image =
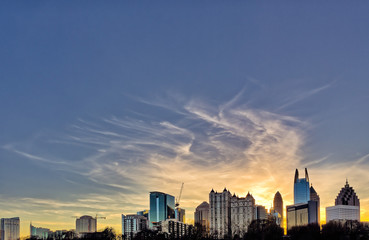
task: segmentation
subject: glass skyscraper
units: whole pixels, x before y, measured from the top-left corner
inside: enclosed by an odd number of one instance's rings
[[[149,214],[150,224],[150,228],[151,228],[156,225],[161,221],[165,221],[167,219],[174,219],[175,217],[175,197],[171,195],[160,192],[150,192],[150,209]]]
[[[294,204],[307,203],[310,201],[310,190],[308,173],[306,167],[305,170],[305,178],[299,178],[299,174],[298,169],[296,169],[294,181]]]

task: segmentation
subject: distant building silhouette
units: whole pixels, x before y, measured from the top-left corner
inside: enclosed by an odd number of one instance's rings
[[[257,218],[257,212],[265,217],[265,212],[263,212],[263,209],[258,209],[255,205],[255,200],[249,192],[246,197],[240,198],[234,194],[231,199],[231,226],[232,236],[236,235],[243,236],[247,231],[249,226],[253,219]]]
[[[79,234],[89,233],[96,232],[97,229],[96,228],[97,223],[96,218],[89,216],[86,215],[76,219],[76,233]]]
[[[14,217],[16,218],[2,218],[0,221],[0,239],[3,240],[19,240],[20,238],[20,221],[19,217]]]
[[[347,179],[345,185],[341,190],[335,200],[335,206],[327,207],[326,210],[326,222],[333,221],[340,221],[355,220],[360,221],[360,201],[353,188],[349,186]]]
[[[225,188],[222,193],[215,192],[212,190],[209,195],[210,215],[210,234],[219,237],[217,238],[222,238],[231,236],[231,193]]]
[[[283,222],[283,200],[281,195],[279,191],[277,191],[274,197],[273,203],[273,207],[274,211],[280,215],[280,222]]]
[[[199,226],[200,225],[202,227],[203,233],[205,236],[208,232],[209,234],[209,204],[205,201],[198,206],[197,207],[195,212],[194,213],[194,220],[195,226]]]
[[[154,191],[156,192],[150,192],[150,203],[149,220],[150,220],[149,224],[150,228],[152,228],[160,225],[160,221],[164,221],[167,219],[175,219],[175,197],[171,195],[165,193]]]

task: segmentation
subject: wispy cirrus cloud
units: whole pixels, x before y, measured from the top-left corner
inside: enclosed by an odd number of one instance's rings
[[[180,182],[186,182],[181,204],[188,212],[188,219],[192,219],[191,213],[198,204],[207,199],[211,188],[220,191],[225,187],[240,195],[245,195],[249,191],[254,195],[257,203],[270,207],[274,194],[277,190],[281,192],[286,204],[291,204],[293,199],[292,182],[294,168],[309,167],[316,190],[321,194],[323,207],[329,204],[328,199],[332,198],[339,189],[332,188],[333,184],[340,186],[341,179],[337,172],[344,170],[358,172],[361,177],[367,168],[364,164],[368,156],[361,157],[349,168],[350,162],[335,163],[331,161],[332,155],[328,154],[318,159],[307,160],[302,150],[306,139],[306,129],[311,125],[296,117],[251,107],[242,103],[242,91],[228,102],[217,104],[211,104],[206,101],[195,99],[187,101],[169,101],[167,108],[162,98],[158,102],[146,100],[141,102],[152,108],[159,107],[168,111],[167,115],[149,115],[145,113],[121,117],[113,116],[89,121],[81,119],[71,126],[67,134],[60,137],[48,139],[50,145],[61,145],[74,151],[83,150],[82,157],[74,158],[60,156],[50,157],[53,154],[44,150],[37,152],[28,152],[22,149],[20,145],[7,145],[6,149],[22,156],[36,163],[41,163],[51,168],[77,175],[96,185],[95,190],[104,189],[104,198],[93,193],[85,198],[77,195],[73,195],[74,203],[69,202],[26,198],[27,202],[48,211],[57,212],[62,215],[90,214],[97,212],[116,218],[112,224],[119,224],[118,212],[131,213],[148,207],[148,195],[150,191],[158,190],[175,195],[179,192]],[[314,91],[310,95],[327,88],[323,87]],[[68,182],[75,184],[74,180],[66,178]],[[333,176],[337,177],[336,181],[331,180]],[[24,198],[16,201],[26,202]],[[364,201],[369,198],[365,194]],[[324,184],[316,181],[323,180]]]

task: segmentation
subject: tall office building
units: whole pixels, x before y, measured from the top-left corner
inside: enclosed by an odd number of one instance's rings
[[[0,236],[1,240],[19,240],[20,238],[20,221],[19,217],[14,217],[16,218],[2,218],[0,222]]]
[[[273,207],[274,211],[280,215],[280,221],[283,222],[283,200],[281,195],[279,191],[278,190],[274,197],[273,203]]]
[[[137,233],[141,232],[143,230],[147,229],[147,221],[148,221],[146,217],[142,215],[136,215],[134,214],[130,215],[126,215],[122,214],[122,234],[124,237],[124,239],[131,239],[135,237]]]
[[[249,193],[245,196],[247,197],[240,198],[238,197],[234,194],[231,199],[231,225],[232,237],[236,234],[240,235],[238,236],[243,236],[247,231],[249,226],[253,219],[259,216],[257,214],[258,212],[260,218],[260,214],[264,216],[265,218],[265,213],[261,211],[263,210],[256,207],[255,206],[255,200],[252,195]]]
[[[255,208],[254,215],[254,219],[259,220],[266,220],[268,216],[268,215],[267,211],[265,207],[260,205],[256,205]]]
[[[194,219],[195,227],[200,226],[201,226],[202,231],[204,237],[208,232],[209,234],[209,204],[205,201],[199,205],[196,209],[195,213],[194,214]]]
[[[52,232],[48,228],[34,227],[31,223],[30,225],[30,236],[39,239],[48,239],[51,234],[52,236]]]
[[[356,206],[360,207],[360,201],[353,188],[349,186],[348,181],[347,179],[344,187],[342,188],[337,197],[335,200],[335,205],[343,205]]]
[[[226,188],[220,193],[216,192],[215,193],[213,189],[209,194],[210,221],[210,234],[219,237],[217,238],[222,238],[231,236],[231,194]]]
[[[333,221],[338,221],[355,220],[360,221],[360,201],[353,188],[349,186],[347,179],[345,185],[341,190],[335,200],[335,206],[327,207],[326,210],[326,222]]]
[[[97,225],[96,218],[89,216],[86,215],[76,219],[76,233],[79,234],[96,232],[97,228],[96,230]]]
[[[317,202],[317,209],[316,213],[312,212],[311,214],[316,214],[316,216],[311,216],[311,218],[313,218],[317,219],[317,222],[319,225],[320,221],[320,198],[318,194],[315,189],[314,189],[312,185],[311,184],[310,191],[310,201],[314,201]]]
[[[156,227],[154,226],[159,226],[160,221],[164,221],[167,219],[174,219],[175,217],[175,200],[174,196],[160,192],[150,192],[150,209],[149,214],[150,224],[149,222],[150,228]]]
[[[305,167],[305,177],[303,178],[299,178],[299,173],[297,168],[295,172],[294,183],[294,204],[307,203],[310,199],[309,177],[308,174],[307,169]]]
[[[302,226],[314,223],[319,224],[320,222],[320,199],[314,188],[309,186],[309,178],[308,173],[305,167],[305,178],[299,178],[299,174],[297,168],[295,172],[294,183],[294,205],[286,206],[287,214],[287,230],[289,230],[295,226]]]
[[[180,222],[185,223],[185,209],[181,208],[176,208],[175,211],[175,219]]]

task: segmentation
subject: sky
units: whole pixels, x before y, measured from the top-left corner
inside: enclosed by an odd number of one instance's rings
[[[99,219],[98,228],[111,226],[121,233],[120,216],[149,208],[149,191],[160,191],[178,196],[182,181],[184,185],[180,206],[186,210],[186,219],[191,223],[194,210],[201,202],[207,201],[210,190],[222,191],[225,187],[241,197],[251,192],[257,203],[270,208],[275,192],[280,191],[285,205],[293,204],[293,181],[295,169],[308,168],[310,180],[321,199],[321,218],[325,221],[325,207],[334,205],[334,200],[347,179],[360,198],[362,220],[369,221],[369,106],[369,27],[369,2],[325,1],[181,1],[3,1],[0,8],[0,162],[0,217],[21,217],[21,236],[29,235],[29,224],[54,230],[76,228],[73,216],[90,215],[106,216],[107,220]]]

